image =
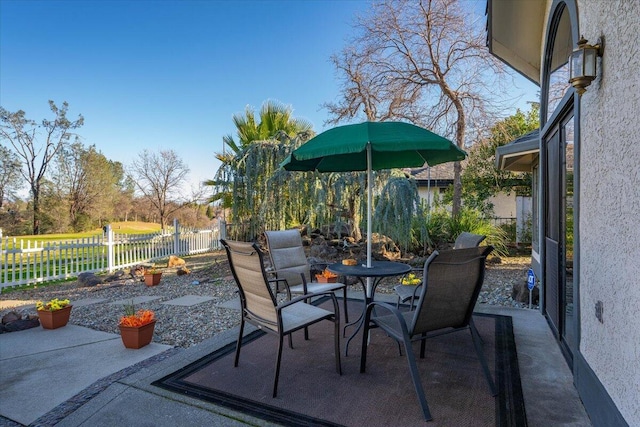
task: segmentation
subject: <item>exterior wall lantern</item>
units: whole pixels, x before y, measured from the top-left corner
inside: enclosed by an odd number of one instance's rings
[[[569,58],[570,70],[570,77],[569,82],[576,90],[580,96],[587,90],[585,89],[597,76],[597,57],[602,55],[602,49],[600,43],[594,45],[590,45],[583,35],[577,44],[578,47],[571,54]]]

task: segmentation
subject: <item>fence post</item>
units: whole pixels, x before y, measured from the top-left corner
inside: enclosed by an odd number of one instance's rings
[[[179,253],[180,232],[179,228],[180,226],[178,221],[175,217],[173,221],[174,231],[174,249],[173,254],[178,255]]]
[[[114,239],[114,234],[110,224],[105,225],[105,231],[107,243],[107,268],[110,273],[114,271],[115,267]]]

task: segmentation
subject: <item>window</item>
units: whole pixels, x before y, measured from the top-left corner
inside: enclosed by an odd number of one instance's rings
[[[546,116],[547,121],[556,109],[566,93],[571,86],[569,82],[569,67],[568,58],[573,49],[569,12],[565,7],[558,22],[558,26],[553,43],[552,57],[550,62],[551,70],[549,77]]]

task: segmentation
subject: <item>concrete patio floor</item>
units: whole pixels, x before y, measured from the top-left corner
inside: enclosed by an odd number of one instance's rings
[[[187,349],[171,349],[159,344],[152,344],[140,350],[124,350],[118,336],[75,326],[69,325],[63,333],[72,334],[77,338],[61,339],[62,334],[42,333],[41,328],[14,333],[0,335],[0,381],[3,385],[0,395],[0,425],[12,426],[29,425],[37,421],[37,425],[79,426],[151,425],[158,426],[197,425],[230,426],[250,425],[265,426],[273,424],[218,406],[159,388],[151,384],[155,381],[210,353],[215,349],[235,341],[237,332],[235,328]],[[538,311],[483,305],[478,305],[477,312],[512,316],[527,417],[529,426],[592,426],[573,384],[573,377],[544,318]],[[56,381],[42,381],[54,371]],[[358,299],[358,292],[349,295]],[[392,296],[377,296],[378,300]]]

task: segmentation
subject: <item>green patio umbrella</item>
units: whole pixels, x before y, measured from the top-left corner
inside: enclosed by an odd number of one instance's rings
[[[315,170],[322,172],[367,171],[367,267],[371,268],[371,237],[372,187],[372,170],[412,167],[422,167],[426,163],[430,166],[453,161],[463,160],[467,154],[449,140],[423,128],[405,122],[364,122],[364,123],[335,127],[319,134],[295,150],[279,165],[289,171],[308,171]]]

